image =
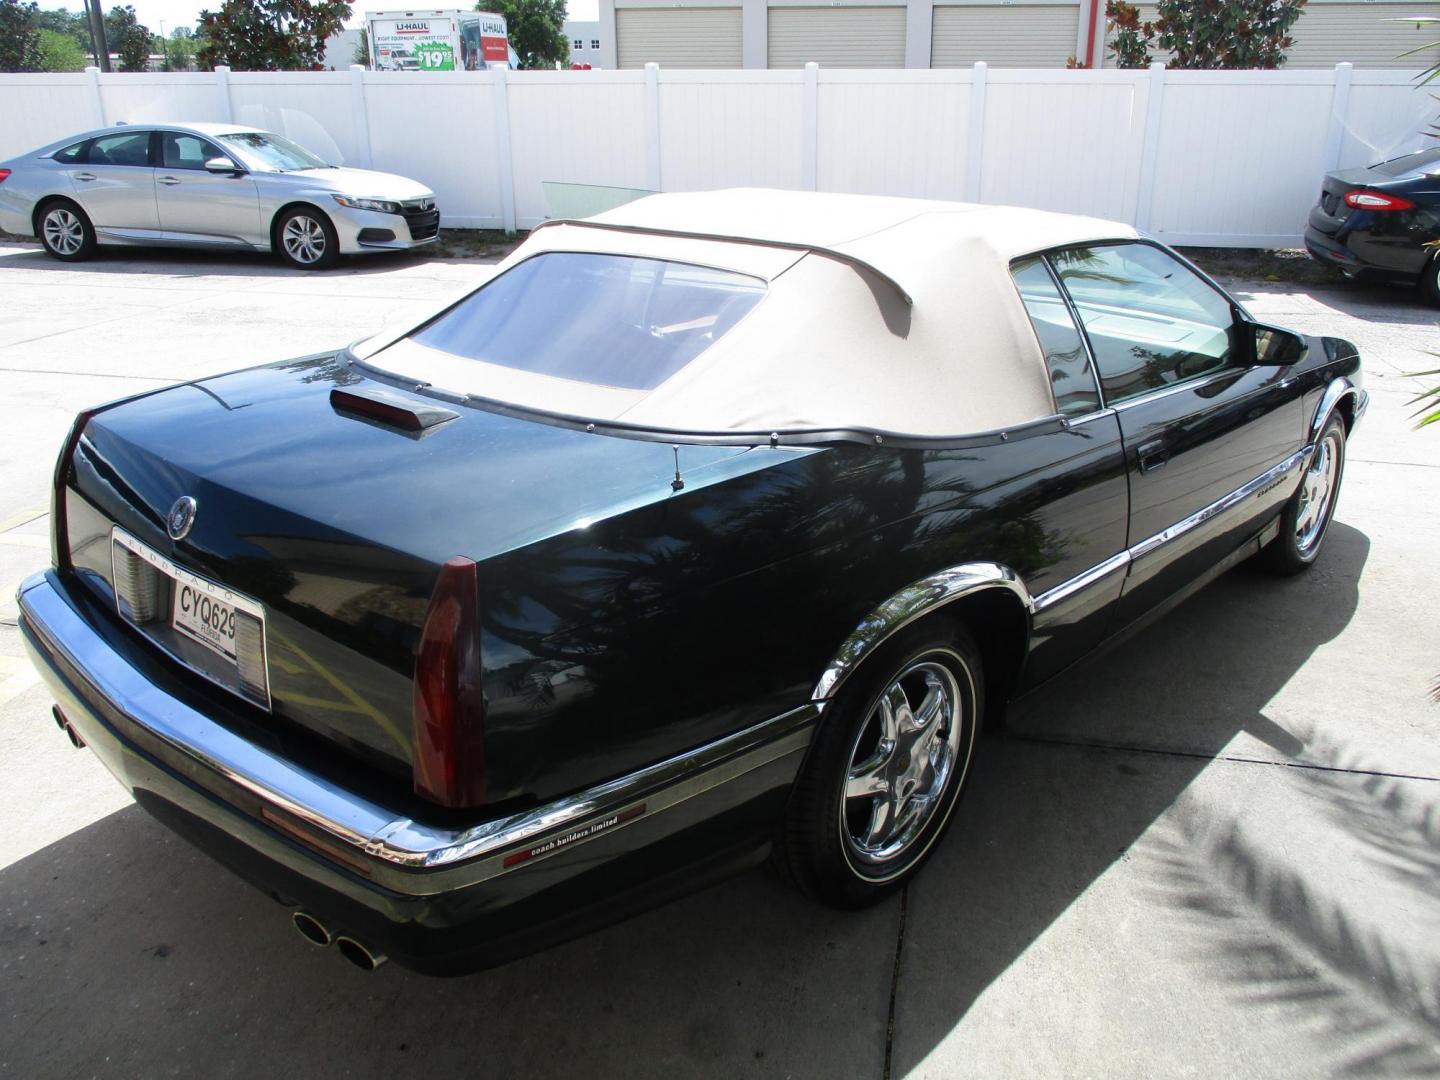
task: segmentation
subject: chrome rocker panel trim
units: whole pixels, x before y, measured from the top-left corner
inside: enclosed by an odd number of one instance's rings
[[[719,740],[537,808],[468,827],[451,829],[424,825],[347,790],[239,736],[151,683],[94,631],[64,597],[51,571],[27,578],[18,591],[22,634],[32,661],[68,715],[119,739],[128,752],[145,755],[98,714],[86,697],[91,695],[231,784],[305,823],[323,837],[335,838],[370,857],[374,880],[408,896],[434,895],[481,882],[640,821],[790,754],[798,767],[822,708],[812,702]],[[86,684],[75,688],[55,663],[56,655],[81,676]],[[256,828],[269,827],[249,814]]]

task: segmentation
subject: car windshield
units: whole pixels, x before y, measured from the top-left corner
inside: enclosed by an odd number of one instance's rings
[[[329,167],[326,162],[284,137],[264,132],[229,133],[219,136],[220,141],[235,151],[253,167],[278,171],[291,171]]]
[[[1373,166],[1374,170],[1393,177],[1398,177],[1414,173],[1434,174],[1440,171],[1440,148],[1438,148],[1391,159]]]
[[[527,259],[499,276],[411,336],[414,342],[452,355],[554,377],[631,390],[652,390],[683,368],[728,331],[765,296],[764,281],[735,272],[652,258],[586,253],[550,252]]]

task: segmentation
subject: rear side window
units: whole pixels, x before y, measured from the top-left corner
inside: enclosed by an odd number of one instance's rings
[[[50,155],[52,160],[66,164],[73,164],[83,160],[83,153],[89,141],[85,140],[71,145]]]
[[[1044,355],[1057,411],[1068,416],[1092,412],[1100,407],[1099,392],[1082,337],[1071,313],[1042,258],[1034,257],[1018,260],[1012,264],[1011,271]]]
[[[764,297],[764,281],[734,272],[670,261],[606,254],[550,252],[527,259],[480,289],[410,337],[419,344],[454,355],[539,374],[633,391],[654,389],[683,368],[728,331]]]
[[[93,165],[146,166],[150,165],[150,131],[138,131],[95,138],[91,143],[86,162]]]
[[[1061,281],[1077,309],[1087,334],[1108,405],[1218,370],[1230,363],[1235,315],[1227,299],[1175,258],[1155,247],[1137,242],[1065,249],[1050,256]]]

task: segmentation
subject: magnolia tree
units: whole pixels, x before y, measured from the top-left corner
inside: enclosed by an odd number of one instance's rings
[[[110,50],[116,54],[120,71],[134,72],[147,70],[153,43],[149,29],[138,22],[134,8],[128,5],[118,6],[113,6],[105,17],[105,34]]]
[[[42,60],[40,37],[32,22],[36,9],[36,4],[23,5],[16,0],[0,0],[0,72],[32,72],[40,70]]]
[[[206,40],[197,53],[200,64],[208,69],[223,64],[242,71],[317,70],[322,68],[326,40],[343,28],[343,23],[351,15],[351,5],[345,0],[225,0],[218,12],[202,11],[197,35]]]
[[[1106,13],[1111,35],[1109,49],[1119,68],[1142,68],[1153,61],[1152,46],[1168,53],[1167,66],[1186,69],[1274,69],[1284,64],[1286,51],[1294,43],[1288,32],[1303,12],[1304,0],[1158,0],[1154,22],[1141,20],[1138,7],[1123,0],[1107,0]]]

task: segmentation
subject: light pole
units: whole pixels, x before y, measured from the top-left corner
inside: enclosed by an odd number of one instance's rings
[[[95,50],[97,67],[103,72],[111,72],[109,57],[108,46],[105,34],[103,14],[100,5],[100,0],[86,0],[86,8],[89,19],[93,45]]]

